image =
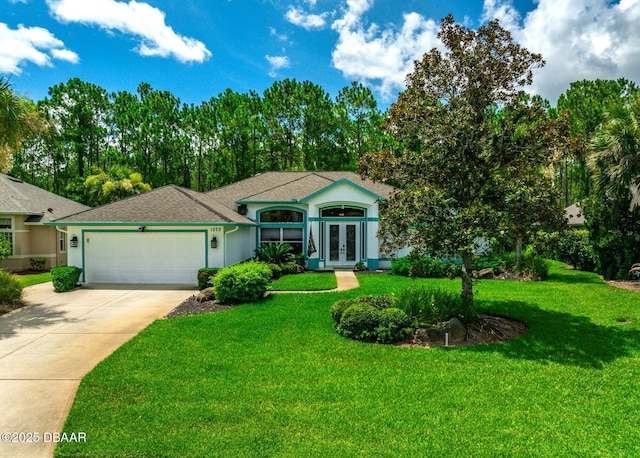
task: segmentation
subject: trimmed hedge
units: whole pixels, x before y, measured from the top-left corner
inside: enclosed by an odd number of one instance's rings
[[[392,303],[390,296],[365,296],[350,300],[339,300],[330,308],[336,332],[345,337],[360,341],[384,343],[393,343],[403,340],[414,330],[410,327],[411,321],[408,315],[401,310],[391,307]]]
[[[441,278],[445,277],[454,278],[461,275],[461,266],[449,260],[433,259],[428,256],[421,256],[410,255],[393,260],[391,267],[391,274],[415,278]]]
[[[220,269],[215,277],[211,278],[217,300],[223,303],[238,303],[255,302],[263,298],[267,290],[271,278],[272,272],[268,265],[261,262],[250,261],[239,264]]]
[[[197,279],[199,291],[212,286],[211,278],[217,274],[220,268],[216,268],[212,267],[212,268],[205,267],[199,269],[197,273]]]
[[[78,283],[82,269],[74,266],[59,266],[51,269],[52,283],[56,292],[66,292],[75,288]]]

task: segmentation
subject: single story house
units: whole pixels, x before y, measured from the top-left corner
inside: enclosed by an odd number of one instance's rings
[[[67,245],[66,234],[63,228],[47,226],[50,221],[90,208],[4,174],[0,174],[0,233],[12,243],[12,254],[0,263],[0,268],[16,271],[30,269],[30,258],[45,258],[45,268],[49,269],[56,266],[67,264]]]
[[[82,281],[86,283],[160,283],[195,284],[197,270],[202,267],[223,267],[251,258],[261,243],[289,243],[297,254],[303,254],[308,269],[351,268],[360,263],[371,269],[390,267],[390,260],[380,256],[378,236],[378,203],[388,198],[393,191],[391,186],[367,180],[352,172],[268,172],[204,193],[170,185],[56,220],[49,224],[67,227],[70,244],[68,262],[83,269]]]

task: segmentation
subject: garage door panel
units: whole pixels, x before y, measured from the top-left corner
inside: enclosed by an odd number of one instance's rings
[[[206,265],[206,232],[155,232],[149,231],[141,232],[102,233],[90,233],[86,236],[85,257],[86,281],[90,283],[154,283],[195,284],[197,270]]]

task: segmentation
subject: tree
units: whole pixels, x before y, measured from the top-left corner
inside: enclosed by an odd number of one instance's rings
[[[0,76],[0,171],[5,173],[12,167],[13,155],[21,149],[23,141],[30,136],[35,135],[44,130],[44,121],[41,115],[37,110],[32,101],[16,93],[9,80]]]
[[[450,15],[442,19],[438,36],[446,50],[444,54],[434,48],[415,64],[414,70],[407,78],[407,87],[390,109],[387,128],[406,149],[398,154],[388,150],[366,156],[360,161],[362,173],[376,180],[396,185],[399,189],[381,209],[380,228],[384,251],[391,252],[408,245],[418,252],[429,254],[459,254],[463,260],[461,297],[466,301],[473,302],[472,278],[471,274],[474,249],[479,241],[496,235],[506,223],[503,201],[510,171],[536,166],[539,155],[526,148],[512,150],[508,147],[496,148],[492,121],[496,108],[506,109],[518,103],[523,94],[520,88],[532,83],[532,68],[543,66],[543,58],[513,43],[511,35],[494,20],[474,31],[456,23]],[[506,144],[514,137],[502,137]]]
[[[90,197],[90,204],[94,205],[98,205],[115,201],[126,197],[143,193],[151,190],[151,186],[143,181],[142,175],[127,168],[121,166],[117,166],[110,169],[107,173],[100,169],[94,169],[94,173],[86,178],[84,185],[88,192]]]

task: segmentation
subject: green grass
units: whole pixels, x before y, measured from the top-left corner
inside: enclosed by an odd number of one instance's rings
[[[50,272],[43,272],[43,273],[24,275],[17,276],[22,284],[24,288],[25,287],[47,282],[52,281],[51,274]]]
[[[271,284],[272,290],[277,291],[317,291],[333,289],[337,287],[337,283],[335,275],[331,272],[323,273],[316,273],[311,272],[299,274],[282,276],[281,278]]]
[[[157,321],[105,360],[83,379],[65,426],[65,432],[86,431],[87,442],[58,444],[57,456],[156,456],[179,457],[206,456],[292,457],[519,456],[640,456],[638,413],[640,409],[640,301],[639,293],[612,288],[592,274],[564,270],[554,263],[550,280],[544,283],[481,281],[476,286],[476,299],[484,311],[518,318],[529,326],[529,332],[510,342],[472,347],[425,349],[360,343],[340,337],[333,330],[329,309],[335,300],[365,294],[388,293],[418,282],[459,290],[459,280],[418,280],[382,275],[359,275],[361,288],[340,293],[273,295],[261,303],[243,305],[223,312]],[[633,321],[629,324],[619,324],[620,317]]]

